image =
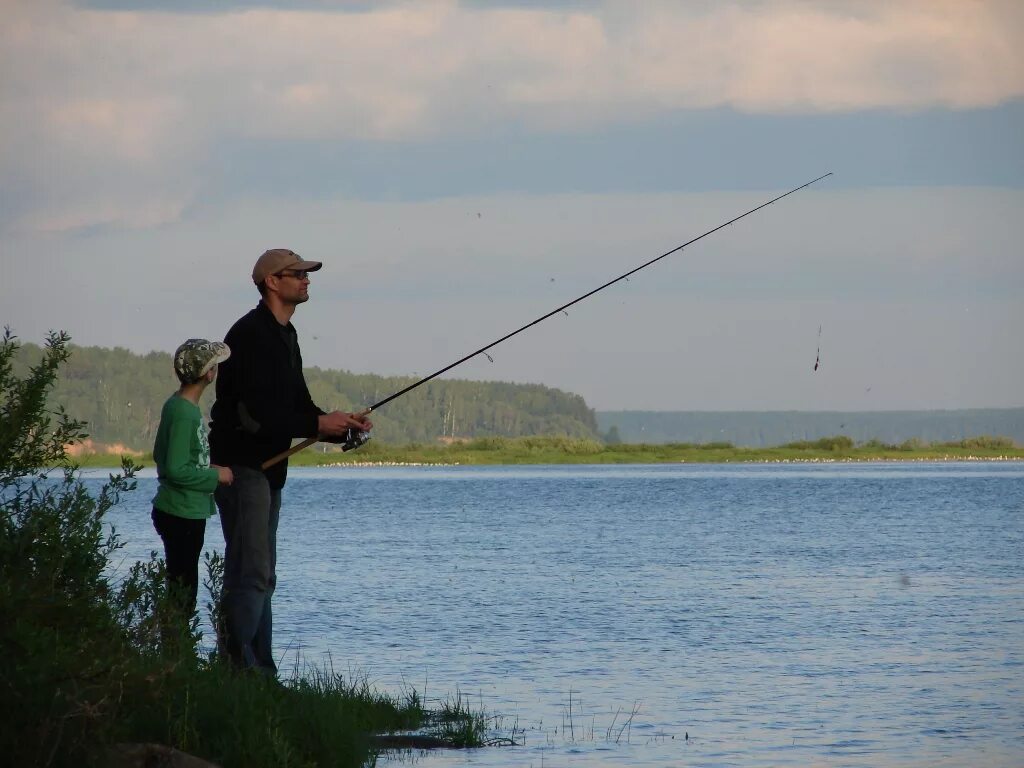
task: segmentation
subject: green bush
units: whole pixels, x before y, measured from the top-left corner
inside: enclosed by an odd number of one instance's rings
[[[983,435],[962,440],[951,445],[967,449],[995,450],[1010,449],[1015,447],[1014,441],[1008,437]]]
[[[911,451],[918,451],[926,449],[930,446],[928,443],[916,437],[908,439],[896,446],[897,450],[908,452]]]
[[[19,345],[8,328],[0,345],[0,496],[3,504],[0,520],[0,628],[0,678],[5,689],[0,696],[0,717],[3,721],[0,750],[15,765],[72,765],[90,762],[96,747],[114,737],[120,689],[134,658],[156,648],[157,605],[162,605],[159,566],[139,564],[119,586],[111,583],[106,573],[108,561],[119,545],[113,533],[105,530],[101,519],[122,493],[133,489],[133,465],[125,461],[122,474],[113,475],[95,498],[87,491],[64,452],[64,444],[84,438],[84,426],[61,411],[47,412],[46,399],[60,365],[69,357],[67,334],[50,334],[42,360],[22,380],[13,376],[10,362]],[[140,653],[128,653],[129,642],[139,642]]]
[[[497,437],[483,437],[481,438],[476,438],[468,442],[463,446],[465,450],[476,451],[497,451],[505,449],[509,444],[507,438]]]

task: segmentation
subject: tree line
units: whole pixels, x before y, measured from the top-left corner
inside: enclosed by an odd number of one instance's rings
[[[728,443],[736,446],[765,447],[844,434],[860,445],[874,440],[895,445],[916,439],[929,443],[956,441],[980,435],[1004,436],[1024,445],[1024,408],[946,410],[942,411],[816,412],[790,411],[750,412],[717,412],[593,411],[581,396],[537,384],[436,379],[391,402],[373,415],[375,441],[398,446],[498,437],[553,436],[618,443]],[[177,387],[170,353],[154,351],[141,355],[126,349],[69,345],[70,358],[61,370],[49,402],[62,404],[71,416],[87,423],[91,440],[102,445],[120,445],[135,451],[150,451],[164,401]],[[383,376],[309,366],[304,372],[314,401],[325,409],[360,410],[417,381],[415,377]],[[24,375],[43,355],[42,347],[27,343],[20,346],[11,361],[16,375]],[[215,397],[209,392],[200,403],[207,415]]]
[[[388,404],[373,416],[375,440],[396,445],[488,437],[512,437],[545,435],[598,439],[596,416],[581,396],[540,385],[436,378]],[[140,355],[126,349],[69,345],[70,357],[61,370],[49,399],[62,405],[71,417],[87,423],[90,438],[96,443],[143,451],[151,450],[164,401],[178,386],[170,353],[155,351]],[[314,402],[326,410],[358,410],[379,401],[413,383],[417,378],[353,373],[349,371],[308,367],[304,372]],[[14,375],[23,375],[44,356],[42,347],[27,343],[19,347],[12,361]],[[207,415],[215,397],[208,393],[200,404]]]

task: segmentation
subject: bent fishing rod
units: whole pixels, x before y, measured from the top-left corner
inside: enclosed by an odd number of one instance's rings
[[[427,376],[420,379],[360,412],[362,415],[366,415],[469,360],[549,318],[669,256],[750,215],[831,175],[829,172],[761,204],[648,261],[555,309]],[[318,441],[320,437],[313,437],[303,441],[267,460],[261,466],[266,469],[311,445]],[[350,434],[343,443],[343,451],[355,449],[366,442],[369,438],[367,433],[350,430]]]

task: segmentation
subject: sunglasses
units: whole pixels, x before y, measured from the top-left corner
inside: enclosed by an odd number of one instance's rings
[[[310,273],[305,270],[294,270],[286,269],[274,274],[278,277],[292,277],[301,280],[308,279]]]

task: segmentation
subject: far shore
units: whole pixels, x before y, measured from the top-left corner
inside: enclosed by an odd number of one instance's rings
[[[893,446],[873,444],[851,446],[840,443],[829,448],[820,447],[830,440],[775,447],[747,448],[723,444],[696,445],[686,444],[603,444],[583,439],[559,438],[488,438],[480,440],[438,445],[391,446],[372,442],[354,451],[324,450],[318,445],[295,454],[288,460],[292,467],[561,465],[599,464],[672,464],[771,463],[775,464],[893,462],[990,462],[1024,461],[1024,449],[998,438],[974,438],[958,444]],[[117,452],[84,452],[74,458],[79,466],[95,468],[120,467],[122,454]],[[146,467],[154,466],[151,454],[127,454],[136,464]]]

